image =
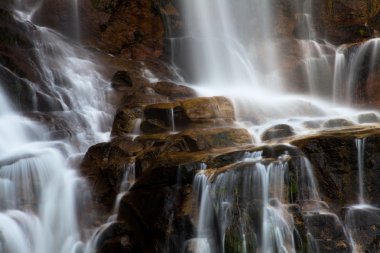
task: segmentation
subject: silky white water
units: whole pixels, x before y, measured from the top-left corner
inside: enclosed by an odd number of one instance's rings
[[[61,118],[66,122],[71,138],[53,140],[54,133],[48,127],[24,117],[13,109],[12,101],[7,101],[4,90],[0,90],[0,186],[0,252],[9,253],[73,253],[84,252],[85,248],[83,241],[88,239],[84,228],[91,218],[90,212],[85,216],[79,214],[90,207],[90,195],[84,179],[80,178],[76,171],[69,166],[67,159],[85,152],[90,145],[108,139],[111,122],[112,107],[106,103],[106,82],[98,71],[95,64],[79,46],[73,44],[56,32],[47,28],[35,26],[29,35],[32,39],[34,52],[37,60],[35,69],[42,78],[38,85],[25,80],[26,84],[36,89],[47,97],[53,97],[61,109],[50,113],[54,117]],[[14,17],[21,23],[30,22],[43,1],[18,1],[14,5]],[[16,78],[20,78],[2,65],[2,69]]]
[[[184,36],[179,38],[171,38],[174,52],[172,56],[173,63],[183,67],[187,78],[200,96],[210,96],[221,95],[229,98],[233,101],[239,126],[249,129],[257,145],[264,144],[263,134],[272,127],[283,124],[290,126],[296,135],[305,135],[327,129],[375,123],[379,123],[379,114],[375,111],[364,112],[356,109],[351,105],[361,102],[356,97],[357,85],[363,69],[373,69],[377,58],[378,39],[371,40],[353,50],[346,46],[338,47],[318,37],[313,16],[313,0],[299,1],[294,11],[298,28],[295,35],[294,43],[302,55],[298,63],[302,72],[303,89],[302,94],[293,94],[292,83],[287,83],[282,68],[286,63],[281,62],[278,45],[282,43],[276,33],[276,26],[280,26],[276,18],[275,5],[272,1],[246,0],[238,1],[197,0],[193,1],[182,1],[182,10],[185,14],[186,31]],[[288,214],[282,206],[287,203],[282,197],[284,175],[280,172],[287,169],[274,162],[269,165],[254,164],[251,169],[233,168],[228,172],[210,178],[202,172],[196,176],[194,190],[200,197],[197,202],[199,206],[197,237],[188,243],[195,245],[198,253],[213,252],[295,252],[294,237],[294,225]],[[347,252],[351,252],[354,243],[351,234],[347,232],[338,216],[328,211],[328,206],[321,201],[310,163],[306,158],[298,165],[297,176],[302,179],[296,201],[301,205],[311,227],[308,232],[310,252],[319,252],[319,238],[314,238],[312,224],[321,217],[326,217],[341,230],[342,241],[351,238],[351,245],[347,245]],[[249,231],[249,215],[243,212],[244,206],[255,198],[260,199],[261,213],[261,222],[254,223],[256,231]],[[225,250],[226,240],[233,229],[239,246],[233,249]],[[362,168],[360,169],[359,182],[359,202],[364,201]],[[183,63],[182,55],[175,54],[176,49],[183,53],[183,47],[189,51],[186,55],[187,65]],[[364,151],[363,142],[358,142],[358,160]],[[273,174],[272,167],[276,167],[277,174]],[[243,184],[242,192],[248,194],[237,193]],[[280,188],[272,189],[273,184]],[[359,159],[359,167],[363,167]]]
[[[269,163],[262,159],[260,151],[246,154],[242,161],[230,169],[215,176],[208,176],[201,170],[195,178],[193,191],[197,197],[196,201],[199,205],[198,228],[197,238],[190,240],[196,249],[196,253],[217,252],[253,252],[257,251],[262,252],[297,252],[294,235],[295,225],[292,216],[288,209],[289,202],[286,190],[285,175],[289,174],[288,167],[288,155],[284,154],[275,161]],[[314,202],[314,207],[308,210],[317,213],[321,210],[317,202],[320,202],[310,165],[306,158],[302,157],[296,170],[295,179],[300,190],[297,199],[303,202]]]

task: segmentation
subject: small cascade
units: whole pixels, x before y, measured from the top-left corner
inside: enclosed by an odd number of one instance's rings
[[[174,110],[176,109],[172,108],[169,111],[169,116],[170,128],[171,132],[175,133],[174,132],[176,131],[175,124],[175,119]]]
[[[331,99],[332,90],[331,89],[334,78],[334,69],[335,47],[325,42],[323,43],[319,43],[315,30],[315,25],[313,20],[312,9],[313,0],[299,1],[297,17],[297,27],[298,27],[296,36],[299,40],[300,46],[303,53],[303,61],[305,70],[307,86],[310,95]]]
[[[79,155],[87,149],[89,145],[108,139],[112,109],[106,102],[106,82],[86,51],[75,45],[70,44],[66,38],[51,29],[35,26],[31,23],[33,15],[44,1],[14,1],[13,19],[27,31],[30,38],[30,65],[39,80],[38,84],[19,76],[10,69],[0,63],[0,140],[0,252],[25,253],[52,253],[83,252],[84,242],[92,215],[89,190],[85,181],[68,164],[68,158]],[[7,90],[10,80],[16,80],[13,86],[20,82],[28,93],[27,106],[28,113],[38,119],[48,116],[50,121],[61,125],[52,127],[42,120],[40,124],[15,111],[22,109],[11,99],[6,98],[11,93]],[[62,129],[70,133],[64,137],[56,138],[55,128]]]
[[[81,40],[81,34],[80,27],[81,27],[79,11],[79,4],[78,0],[71,0],[72,2],[73,23],[73,39],[78,42],[82,41]]]
[[[335,59],[334,71],[333,88],[333,99],[335,104],[340,102],[349,101],[349,95],[346,90],[344,84],[346,79],[346,75],[345,71],[347,67],[346,57],[345,56],[342,48],[338,48],[336,52]]]
[[[353,50],[354,52],[350,57],[349,61],[349,65],[347,66],[346,73],[348,75],[348,79],[345,84],[347,91],[348,95],[348,99],[347,103],[352,104],[359,102],[362,98],[357,96],[359,85],[363,85],[365,87],[369,77],[369,73],[376,73],[378,66],[378,57],[380,50],[380,39],[373,39],[361,44],[357,45],[353,48],[347,50]]]
[[[365,138],[361,138],[363,139],[356,139],[355,142],[357,150],[357,158],[358,176],[358,180],[359,190],[358,188],[359,196],[358,198],[359,204],[365,204],[364,188],[365,176],[364,171],[365,167],[364,166],[365,156],[364,158],[365,152]]]
[[[290,172],[288,160],[290,156],[286,154],[273,161],[263,159],[262,152],[258,152],[247,153],[241,162],[230,166],[224,171],[210,175],[205,171],[201,171],[196,177],[194,183],[194,189],[199,207],[198,228],[197,238],[193,239],[189,242],[195,245],[198,253],[211,252],[298,252],[300,238],[294,238],[297,229],[293,216],[292,203],[312,201],[316,202],[320,201],[313,177],[305,157],[298,163],[299,167],[293,167]],[[287,192],[296,191],[296,186],[300,199],[292,200]],[[288,181],[294,181],[298,182],[293,185]],[[314,212],[320,210],[315,206]],[[303,173],[299,170],[307,170]],[[289,176],[294,179],[287,179]]]
[[[119,204],[121,199],[129,190],[133,185],[135,182],[136,178],[135,163],[130,163],[132,164],[127,164],[125,165],[124,174],[123,178],[120,184],[120,189],[115,201],[115,205],[113,215],[110,216],[109,221],[114,221],[116,217],[118,209],[119,209]]]
[[[369,252],[376,252],[378,248],[377,244],[373,242],[374,233],[378,233],[378,229],[376,224],[380,224],[380,209],[368,203],[365,197],[365,181],[366,183],[365,174],[365,150],[366,138],[359,138],[355,140],[357,152],[358,185],[358,203],[348,207],[345,217],[345,221],[351,242],[354,248],[354,253]]]

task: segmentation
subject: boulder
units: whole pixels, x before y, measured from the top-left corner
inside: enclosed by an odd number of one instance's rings
[[[267,129],[262,133],[261,138],[263,141],[267,141],[275,139],[289,137],[295,135],[294,129],[290,126],[286,124],[280,124],[271,127]]]
[[[367,123],[377,123],[379,122],[379,118],[377,114],[373,112],[368,112],[370,113],[363,113],[358,115],[358,121],[360,124]]]
[[[158,82],[152,84],[152,88],[156,91],[155,92],[161,95],[169,97],[171,100],[175,100],[188,98],[192,98],[196,96],[196,92],[192,89],[189,87],[183,85],[179,85],[171,82]]]
[[[353,126],[354,124],[353,122],[345,119],[328,119],[330,120],[326,120],[323,124],[322,127],[327,128],[335,128],[346,127]]]
[[[119,109],[116,113],[112,127],[111,136],[121,136],[129,134],[134,133],[138,120],[142,118],[142,111],[141,107],[139,107],[131,108],[127,106],[128,107],[123,107]]]
[[[125,71],[117,71],[112,78],[111,83],[111,85],[114,89],[119,90],[123,90],[132,87],[133,83],[129,73],[128,72],[128,71],[123,70]]]
[[[92,189],[93,197],[95,203],[101,212],[106,213],[112,210],[115,200],[115,198],[119,191],[122,178],[127,166],[134,163],[135,158],[134,157],[141,152],[144,148],[142,144],[132,141],[127,138],[115,138],[112,142],[106,143],[101,143],[90,147],[83,159],[80,168],[81,173],[88,179]],[[135,175],[139,175],[137,171]]]
[[[233,105],[227,98],[221,97],[203,97],[201,98],[196,98],[178,101],[171,103],[165,103],[149,105],[144,108],[144,120],[141,126],[141,130],[146,133],[154,133],[179,130],[194,127],[200,127],[225,126],[232,125],[235,118]]]

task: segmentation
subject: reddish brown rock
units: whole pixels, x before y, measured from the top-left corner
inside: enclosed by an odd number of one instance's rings
[[[192,127],[212,127],[232,125],[235,118],[233,105],[227,98],[221,97],[209,97],[211,98],[201,97],[203,98],[198,98],[183,100],[171,103],[166,103],[156,104],[145,107],[144,112],[144,121],[141,126],[141,130],[146,133],[153,133],[184,129]]]
[[[109,143],[101,143],[91,147],[84,157],[80,167],[82,174],[89,180],[93,193],[95,203],[101,212],[107,212],[111,210],[114,204],[115,198],[119,191],[120,185],[126,166],[134,162],[134,157],[143,150],[143,145],[132,141],[126,138],[118,138]]]
[[[156,93],[169,97],[172,100],[182,99],[195,97],[196,96],[196,92],[192,89],[189,87],[183,85],[179,85],[174,83],[168,82],[160,82],[156,83],[153,83],[152,86]]]

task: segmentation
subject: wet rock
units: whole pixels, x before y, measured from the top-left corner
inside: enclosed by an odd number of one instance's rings
[[[379,249],[380,237],[380,210],[376,208],[369,206],[362,205],[360,206],[354,206],[348,209],[345,216],[345,221],[347,225],[347,229],[351,232],[351,235],[356,243],[356,247],[362,252],[375,252]]]
[[[115,222],[111,224],[105,229],[99,232],[100,234],[97,240],[96,245],[96,253],[106,253],[115,252],[132,253],[141,252],[142,243],[138,240],[141,238],[141,235],[136,235],[138,231],[134,231],[134,238],[128,235],[135,229],[128,224],[121,222]]]
[[[167,143],[162,149],[173,151],[188,151],[192,152],[203,151],[208,150],[214,148],[237,147],[243,145],[247,145],[252,143],[252,137],[246,129],[236,128],[212,128],[208,129],[186,130],[179,133],[168,138]]]
[[[315,21],[318,25],[318,29],[317,31],[327,39],[335,44],[340,44],[358,42],[370,37],[373,36],[373,27],[369,26],[368,24],[372,17],[376,16],[379,11],[379,1],[371,1],[370,5],[368,1],[362,0],[355,1],[351,0],[347,1],[337,0],[331,1],[325,0],[321,2],[314,2],[313,6]]]
[[[333,128],[346,127],[353,126],[354,124],[353,122],[345,119],[332,119],[325,121],[322,126],[326,128]]]
[[[112,209],[116,196],[119,191],[121,180],[123,177],[124,172],[127,166],[134,162],[134,157],[143,150],[143,145],[132,141],[127,138],[115,138],[112,142],[106,143],[101,143],[91,147],[89,149],[84,157],[80,167],[81,173],[89,179],[91,187],[93,191],[93,196],[95,203],[99,208],[100,211],[105,212],[109,211]]]
[[[364,164],[364,175],[365,195],[371,202],[376,203],[380,202],[379,196],[378,183],[376,179],[375,173],[379,173],[380,168],[377,164],[380,159],[380,149],[377,143],[380,141],[380,133],[378,128],[370,127],[349,128],[338,130],[332,130],[301,138],[291,141],[291,144],[300,148],[300,149],[310,161],[313,167],[313,173],[317,180],[321,198],[334,210],[339,211],[341,206],[357,203],[359,198],[358,194],[359,185],[358,180],[352,180],[358,178],[358,150],[356,143],[358,139],[365,139],[365,153],[363,158]]]
[[[323,121],[319,120],[314,120],[312,121],[305,121],[303,124],[306,128],[313,129],[321,128],[322,126]]]
[[[122,1],[113,9],[110,17],[107,22],[103,24],[100,39],[100,47],[112,54],[120,56],[127,59],[135,59],[158,58],[164,55],[164,41],[165,33],[163,20],[159,9],[154,1],[146,0],[141,1]]]
[[[363,123],[377,123],[379,122],[379,118],[376,113],[367,113],[363,114],[360,114],[358,117],[358,122],[362,124]]]
[[[264,141],[281,138],[292,136],[295,134],[294,130],[291,126],[284,124],[280,124],[269,128],[266,130],[264,132],[261,136],[261,139]]]
[[[322,253],[323,252],[346,253],[353,252],[350,246],[349,240],[346,235],[342,224],[337,216],[333,214],[329,213],[307,213],[304,217],[305,223],[308,231],[311,235],[312,239]]]
[[[166,103],[156,104],[145,107],[144,112],[144,120],[141,126],[141,130],[146,133],[154,133],[184,129],[192,127],[211,127],[231,125],[235,118],[233,105],[229,100],[223,97],[212,97],[208,98],[204,97],[202,98],[198,98],[183,100],[172,103]]]
[[[38,25],[48,27],[58,31],[66,36],[70,38],[95,47],[99,46],[99,38],[101,34],[101,29],[99,28],[106,23],[109,17],[109,14],[98,10],[92,6],[92,0],[84,0],[76,2],[61,0],[46,0],[41,2],[40,6],[33,15],[33,22]],[[75,15],[76,11],[81,14],[78,16]]]
[[[117,71],[112,78],[111,82],[111,86],[115,89],[117,90],[121,90],[132,87],[132,80],[128,71]]]
[[[118,110],[115,116],[112,128],[111,135],[114,136],[122,136],[128,134],[133,133],[136,128],[137,121],[142,118],[142,109],[139,107],[131,108],[127,107],[123,107]]]
[[[166,96],[173,100],[188,98],[191,98],[196,96],[196,92],[192,89],[186,86],[180,85],[174,83],[168,82],[159,82],[157,83],[153,83],[152,86],[156,93]]]
[[[200,166],[197,164],[184,164],[184,165],[169,167],[160,167],[153,169],[148,172],[143,174],[142,176],[122,199],[120,203],[120,208],[118,214],[118,220],[130,224],[136,224],[138,227],[137,231],[144,231],[144,238],[140,241],[144,244],[144,248],[154,246],[160,248],[157,252],[162,252],[168,238],[172,235],[183,233],[185,241],[193,237],[192,233],[193,229],[190,222],[186,227],[176,225],[175,227],[185,229],[182,231],[171,231],[170,224],[183,224],[183,218],[190,214],[191,210],[185,207],[191,202],[191,187],[186,187],[186,185],[191,185],[196,171]]]

